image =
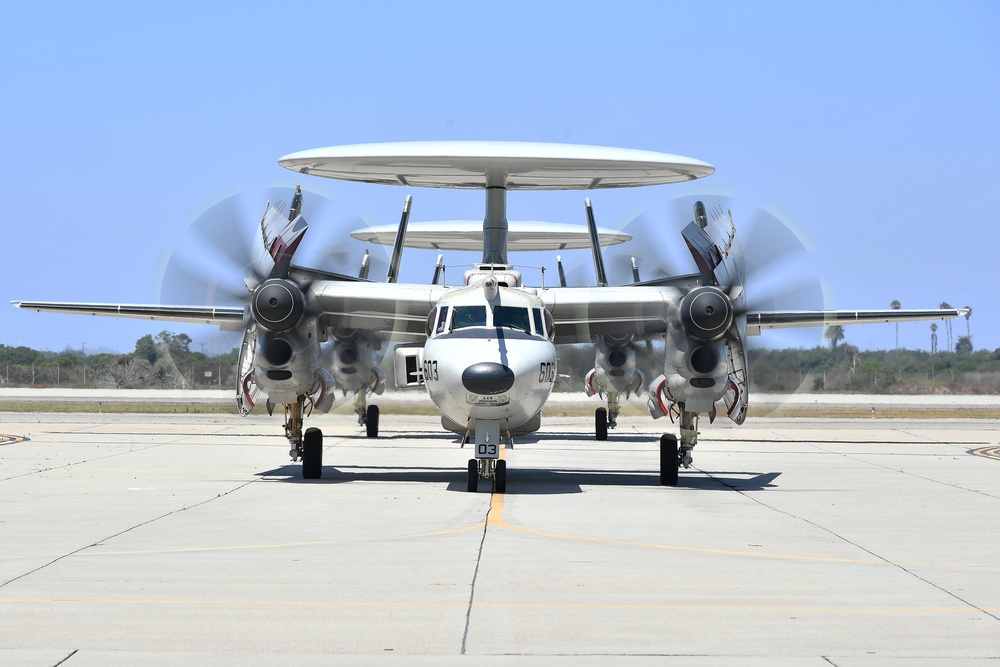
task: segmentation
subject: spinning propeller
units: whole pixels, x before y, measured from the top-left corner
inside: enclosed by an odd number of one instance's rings
[[[288,189],[270,190],[255,201],[267,199],[269,204],[261,217],[261,206],[252,206],[240,195],[228,197],[210,206],[189,225],[185,239],[166,257],[160,279],[160,303],[187,303],[220,307],[240,307],[244,309],[242,344],[240,348],[238,402],[241,412],[248,413],[256,400],[258,392],[252,373],[258,343],[265,346],[263,358],[273,366],[282,366],[290,360],[291,350],[268,334],[292,330],[310,309],[310,285],[317,278],[356,279],[364,264],[376,276],[385,271],[386,261],[363,252],[363,245],[350,238],[349,231],[367,224],[361,217],[348,218],[330,226],[324,213],[330,202],[324,196],[296,189],[287,207],[282,200],[290,195]],[[316,268],[299,268],[298,263],[315,262]],[[306,222],[306,214],[321,224],[309,226]],[[310,227],[310,244],[302,243]]]

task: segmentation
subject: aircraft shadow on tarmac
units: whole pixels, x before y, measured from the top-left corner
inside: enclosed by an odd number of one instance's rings
[[[599,470],[535,468],[519,468],[508,470],[506,495],[541,495],[582,493],[585,486],[659,486],[659,476],[652,470]],[[448,491],[467,493],[465,468],[361,466],[324,466],[322,478],[317,480],[306,480],[301,477],[301,466],[291,464],[256,474],[271,481],[307,484],[335,484],[364,481],[387,482],[446,483]],[[724,491],[758,491],[777,487],[773,482],[782,473],[726,472],[702,472],[697,470],[681,473],[677,487],[664,488],[664,493],[674,489],[692,489]],[[490,485],[483,481],[480,488],[484,492],[490,491]]]

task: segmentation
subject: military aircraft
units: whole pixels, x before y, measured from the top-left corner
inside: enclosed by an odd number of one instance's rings
[[[732,215],[709,215],[700,201],[681,235],[699,271],[643,281],[635,271],[631,284],[609,285],[601,247],[629,240],[628,235],[597,227],[590,200],[585,200],[586,228],[550,223],[507,223],[507,193],[520,190],[592,190],[662,185],[708,177],[716,169],[697,159],[649,151],[589,146],[509,142],[410,142],[339,146],[296,152],[279,159],[279,165],[305,175],[396,186],[484,190],[486,211],[481,223],[409,223],[411,197],[406,198],[399,226],[356,231],[355,238],[393,245],[385,280],[370,279],[366,261],[357,276],[298,266],[292,262],[308,228],[298,186],[286,215],[281,205],[268,205],[260,222],[260,237],[243,308],[196,305],[139,305],[14,301],[13,306],[30,310],[211,324],[243,332],[236,399],[241,413],[248,415],[263,394],[269,414],[281,405],[291,459],[302,463],[302,477],[313,480],[322,476],[323,443],[320,429],[303,427],[311,410],[330,411],[337,389],[355,394],[355,410],[369,437],[379,436],[379,409],[367,400],[383,391],[386,380],[377,363],[383,346],[392,340],[396,386],[424,386],[441,414],[442,426],[473,445],[467,471],[468,491],[476,491],[481,480],[491,480],[496,493],[506,490],[506,462],[499,452],[517,437],[540,429],[542,409],[557,379],[556,344],[596,343],[595,368],[587,375],[587,392],[607,397],[607,407],[595,411],[595,437],[605,440],[619,413],[621,397],[640,392],[646,380],[636,363],[636,345],[662,340],[662,372],[648,384],[650,416],[677,418],[680,437],[670,432],[660,438],[660,482],[676,486],[680,468],[691,467],[700,416],[715,420],[720,404],[733,422],[743,424],[748,407],[747,337],[774,328],[946,319],[964,314],[961,310],[876,310],[750,311],[747,306],[745,264]],[[507,254],[519,250],[560,250],[589,247],[593,253],[596,287],[568,287],[559,261],[559,286],[527,286]],[[430,284],[403,284],[398,279],[403,247],[482,251],[482,261],[466,271],[461,286],[440,285],[438,270]]]

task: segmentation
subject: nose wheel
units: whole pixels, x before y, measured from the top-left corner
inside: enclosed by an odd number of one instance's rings
[[[493,479],[493,492],[498,493],[505,493],[506,487],[506,461],[502,459],[473,459],[468,460],[467,475],[467,490],[471,493],[478,491],[478,484],[480,479]]]

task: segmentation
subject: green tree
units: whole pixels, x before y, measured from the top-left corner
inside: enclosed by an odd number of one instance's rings
[[[955,347],[955,351],[960,354],[965,353],[971,354],[973,351],[972,341],[970,336],[960,336]]]
[[[147,360],[151,364],[156,362],[160,355],[155,342],[151,334],[147,334],[136,341],[134,356]]]
[[[831,349],[835,349],[837,345],[840,341],[844,340],[845,336],[843,327],[839,325],[832,325],[827,327],[824,333],[824,337],[831,342]]]
[[[192,341],[188,335],[183,333],[177,334],[164,330],[159,333],[156,338],[156,342],[164,348],[172,356],[182,358],[190,353],[190,345]]]

